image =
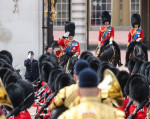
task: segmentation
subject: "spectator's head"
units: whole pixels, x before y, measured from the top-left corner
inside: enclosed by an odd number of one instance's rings
[[[75,65],[74,68],[74,77],[76,81],[78,78],[78,76],[81,70],[84,70],[82,69],[90,67],[89,63],[85,60],[78,60]]]
[[[53,53],[53,48],[49,46],[46,46],[45,48],[45,52],[48,53]]]
[[[96,96],[97,96],[97,95],[99,91],[98,87],[97,89],[98,84],[98,80],[97,73],[93,70],[89,68],[87,68],[83,69],[79,74],[79,78],[78,76],[79,80],[79,85],[78,83],[79,89],[79,95],[83,97]]]

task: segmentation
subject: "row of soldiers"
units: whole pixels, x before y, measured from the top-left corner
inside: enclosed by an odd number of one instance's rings
[[[42,82],[42,87],[38,89],[34,97],[34,91],[33,87],[29,81],[23,80],[21,76],[15,70],[12,66],[12,58],[11,54],[6,50],[5,53],[0,55],[1,65],[0,71],[2,81],[11,100],[14,110],[13,110],[6,106],[2,108],[7,110],[7,117],[14,115],[14,116],[10,118],[18,119],[25,118],[30,119],[31,117],[27,110],[27,109],[31,107],[34,101],[36,106],[38,107],[36,118],[61,118],[116,118],[127,118],[134,113],[132,112],[136,111],[136,112],[133,118],[142,118],[144,119],[147,115],[148,105],[147,104],[149,96],[149,77],[148,79],[149,74],[145,72],[142,76],[140,72],[144,67],[148,73],[149,69],[148,67],[149,62],[146,62],[137,58],[130,60],[129,64],[129,68],[130,74],[125,71],[120,71],[112,65],[108,63],[101,63],[98,58],[94,56],[91,52],[87,51],[82,52],[79,60],[75,63],[73,76],[70,74],[65,72],[65,70],[62,66],[58,66],[63,63],[59,62],[58,61],[57,57],[53,54],[48,53],[44,54],[39,58],[38,63],[39,67],[40,79]],[[112,91],[109,92],[113,94],[113,99],[108,97],[106,100],[102,95],[102,89],[100,90],[99,88],[104,79],[104,73],[105,69],[111,70],[116,77],[121,87],[121,91],[123,92],[124,99],[123,104],[120,108],[116,103],[115,105],[114,99],[118,99],[117,87]],[[142,104],[143,104],[141,108],[137,112],[137,107]],[[70,109],[61,115],[59,114],[68,109]],[[123,112],[118,110],[119,109],[125,111],[125,117]],[[127,106],[129,102],[132,102],[130,106]],[[47,111],[43,110],[47,107]],[[38,99],[36,98],[41,97]]]

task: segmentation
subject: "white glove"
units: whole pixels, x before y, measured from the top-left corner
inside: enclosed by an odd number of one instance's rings
[[[63,37],[67,38],[69,36],[70,32],[67,31],[63,36]]]
[[[135,41],[140,42],[142,40],[139,38]]]
[[[31,56],[31,55],[29,52],[28,57],[29,60]]]
[[[114,43],[111,41],[109,41],[109,45],[112,45]]]

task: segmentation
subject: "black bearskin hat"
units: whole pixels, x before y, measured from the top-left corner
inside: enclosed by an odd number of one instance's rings
[[[12,65],[13,59],[12,55],[9,51],[5,50],[2,50],[1,52],[0,50],[0,54],[8,56],[11,62]]]
[[[66,22],[65,23],[65,32],[69,31],[70,32],[69,36],[74,36],[75,34],[75,23],[73,22],[68,21]]]
[[[4,85],[6,86],[10,83],[15,83],[19,80],[22,80],[22,77],[16,72],[11,71],[7,71],[5,75],[4,76]]]
[[[58,91],[66,86],[68,86],[72,84],[75,84],[75,81],[71,74],[70,74],[63,72],[59,74],[58,75],[55,80],[55,86],[54,84],[55,92],[59,92]]]
[[[141,75],[145,75],[145,71],[146,67],[150,65],[150,62],[146,61],[141,65],[139,72]]]
[[[24,110],[31,107],[34,102],[34,95],[35,97],[34,93],[34,89],[31,83],[32,82],[30,82],[26,80],[18,80],[17,83],[18,84],[24,89],[25,98],[27,98],[31,93],[31,95],[26,101],[24,104],[24,107],[21,109]]]
[[[105,22],[109,22],[110,25],[111,21],[111,17],[108,11],[104,11],[103,13],[102,11],[102,21],[103,25]]]
[[[93,55],[91,52],[87,50],[88,51],[83,51],[80,56],[80,59],[84,59],[84,56],[87,54]]]
[[[130,59],[128,65],[128,69],[131,74],[133,69],[135,64],[139,59],[135,57],[134,57]]]
[[[124,88],[124,92],[127,97],[129,94],[129,85],[131,81],[132,80],[137,78],[137,77],[141,79],[145,82],[146,82],[146,80],[144,76],[139,74],[134,74],[130,76],[129,77],[129,78]]]
[[[100,63],[98,58],[94,56],[89,56],[87,59],[88,63],[89,63],[91,68],[96,71],[97,71]]]
[[[133,68],[132,73],[139,73],[139,71],[141,66],[144,62],[144,61],[139,59],[135,64]]]
[[[140,76],[136,75],[138,76],[134,77],[134,79],[132,79],[129,85],[129,94],[132,99],[135,100],[139,101],[139,103],[140,103],[146,99],[147,97],[148,99],[149,93],[149,88],[148,84],[143,80],[147,80],[143,78],[145,77],[138,75]]]
[[[0,59],[4,59],[8,64],[12,65],[10,58],[6,55],[0,54]]]
[[[40,71],[39,70],[40,76],[40,80],[41,80],[47,83],[48,81],[49,75],[52,70],[54,67],[54,66],[51,62],[43,61],[42,64],[41,68],[39,69]]]
[[[146,77],[148,85],[149,83],[150,85],[150,65],[148,65],[145,70],[145,75],[144,76]]]
[[[0,69],[0,77],[2,80],[4,84],[4,76],[8,70],[9,72],[10,70],[10,69],[2,67]]]
[[[62,72],[65,72],[65,70],[61,67],[58,66],[58,67],[53,68],[49,75],[48,81],[48,85],[51,90],[54,91],[55,91],[55,87],[54,89],[55,83],[54,85],[57,75]]]
[[[59,116],[60,115],[68,109],[68,108],[63,105],[59,107],[58,107],[53,110],[52,110],[50,119],[57,119]]]
[[[97,71],[98,79],[98,83],[102,82],[103,80],[103,73],[105,69],[109,69],[116,75],[118,71],[117,68],[116,68],[111,64],[107,62],[102,62],[104,63],[100,63]]]
[[[25,99],[24,96],[24,92],[23,88],[19,85],[15,83],[10,83],[6,88],[6,90],[8,94],[14,108],[18,107],[23,101]],[[20,112],[22,110],[19,110],[19,112],[16,112],[15,115],[18,115]]]
[[[135,24],[139,25],[140,28],[140,25],[141,19],[139,14],[133,14],[131,18],[132,27],[134,28],[134,25],[137,25]]]
[[[124,88],[128,80],[130,75],[129,74],[128,72],[124,71],[119,71],[116,76],[118,80],[122,90],[124,96],[125,96],[124,92]]]

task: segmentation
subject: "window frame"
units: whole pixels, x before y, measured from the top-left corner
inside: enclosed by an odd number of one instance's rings
[[[98,30],[99,30],[99,27],[103,24],[101,24],[97,26],[92,26],[91,23],[91,17],[92,13],[91,15],[92,6],[91,2],[93,1],[90,1],[90,3],[89,10],[90,8],[89,12],[90,10],[89,15],[90,13],[89,17],[90,21],[89,19],[89,27],[91,31]],[[112,2],[108,3],[111,5],[111,10],[110,8],[109,12],[112,16],[112,11],[113,7],[112,9],[113,4],[113,0],[110,1]],[[108,5],[107,0],[106,1],[106,11],[107,9],[107,3]],[[101,9],[103,8],[99,9],[103,11],[101,12],[105,11]],[[112,17],[111,18],[112,20]]]
[[[53,23],[53,28],[55,30],[63,31],[64,30],[64,25],[62,25],[62,19],[64,19],[68,17],[68,19],[64,21],[69,21],[70,18],[69,17],[71,17],[71,13],[70,16],[69,16],[69,14],[68,14],[68,16],[66,16],[65,18],[62,17],[62,12],[66,12],[66,14],[69,13],[69,9],[71,9],[71,5],[69,4],[69,0],[66,0],[66,2],[65,5],[67,6],[66,9],[63,11],[61,9],[57,10],[57,5],[59,4],[59,5],[61,5],[61,8],[64,8],[62,6],[64,4],[62,0],[60,0],[60,2],[58,3],[59,0],[57,2],[55,7],[55,9],[57,13],[58,11],[61,11],[60,13],[61,13],[61,18],[59,18],[57,16],[58,13],[56,14],[56,17]],[[58,19],[61,20],[61,25],[55,25],[55,22],[56,22],[56,24],[57,24],[57,21]],[[67,3],[67,4],[66,4]],[[70,5],[70,6],[69,5]]]

